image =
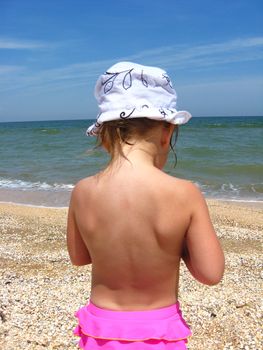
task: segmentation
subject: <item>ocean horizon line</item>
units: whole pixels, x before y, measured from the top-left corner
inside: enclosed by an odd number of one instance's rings
[[[78,121],[83,121],[88,120],[86,121],[91,121],[96,119],[96,115],[95,117],[72,118],[68,118],[64,119],[65,118],[59,119],[42,119],[34,120],[36,119],[20,120],[10,120],[8,121],[4,120],[0,120],[0,123],[12,123],[37,122],[49,122]],[[201,118],[250,118],[263,118],[263,114],[261,115],[226,115],[228,116],[222,115],[208,115],[203,116],[201,115],[192,115],[192,119]]]

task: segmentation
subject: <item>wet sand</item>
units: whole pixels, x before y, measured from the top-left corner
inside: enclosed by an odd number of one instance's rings
[[[0,231],[1,235],[0,248],[1,297],[0,320],[0,348],[4,350],[11,349],[76,349],[77,340],[71,334],[76,322],[73,312],[88,301],[90,287],[90,266],[74,267],[70,264],[66,250],[65,237],[67,209],[50,209],[0,203]],[[184,316],[192,329],[194,335],[189,341],[189,350],[242,349],[262,349],[262,292],[263,288],[262,255],[263,204],[213,201],[208,201],[212,219],[223,246],[226,257],[226,270],[223,280],[216,286],[210,287],[202,285],[192,278],[182,262],[179,295]]]

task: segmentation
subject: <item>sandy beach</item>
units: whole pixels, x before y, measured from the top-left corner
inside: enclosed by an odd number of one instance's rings
[[[82,267],[74,267],[70,264],[65,246],[66,209],[53,209],[23,206],[0,203],[0,230],[1,234],[0,249],[1,287],[0,332],[0,348],[4,350],[29,349],[77,349],[77,339],[73,337],[72,330],[76,323],[73,312],[88,301],[90,288],[90,266]],[[208,201],[212,219],[223,246],[226,258],[226,270],[222,282],[216,286],[208,287],[196,282],[190,275],[182,263],[181,272],[180,301],[184,316],[192,329],[194,335],[189,341],[189,350],[226,350],[231,349],[260,350],[262,346],[262,278],[262,250],[263,204]]]

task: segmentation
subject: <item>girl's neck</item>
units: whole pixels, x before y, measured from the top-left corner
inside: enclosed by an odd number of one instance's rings
[[[156,167],[160,169],[164,166],[167,157],[167,153],[160,149],[156,143],[150,142],[143,140],[139,141],[131,141],[131,145],[127,144],[123,144],[122,149],[125,158],[119,154],[114,157],[110,164],[111,169],[116,166],[119,168],[122,167],[131,166],[135,167],[152,166]]]

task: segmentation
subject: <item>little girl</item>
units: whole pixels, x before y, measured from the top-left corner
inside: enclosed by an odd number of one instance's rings
[[[192,275],[200,282],[209,285],[217,284],[221,280],[224,269],[224,256],[210,219],[206,203],[198,188],[190,182],[167,175],[162,170],[166,162],[173,134],[180,124],[185,123],[192,117],[187,111],[176,111],[176,93],[166,72],[158,68],[144,66],[127,62],[121,62],[112,67],[98,79],[95,90],[100,110],[97,120],[86,132],[91,136],[97,136],[101,146],[110,154],[111,159],[106,169],[95,175],[81,180],[75,187],[72,193],[68,216],[67,244],[71,262],[78,266],[92,264],[92,281],[90,302],[76,313],[79,323],[74,332],[80,337],[79,345],[81,349],[130,350],[169,350],[186,349],[187,338],[191,333],[181,314],[178,298],[179,266],[182,258]]]

